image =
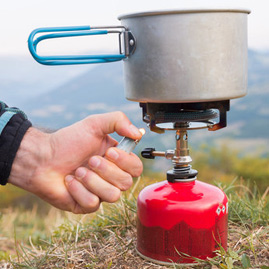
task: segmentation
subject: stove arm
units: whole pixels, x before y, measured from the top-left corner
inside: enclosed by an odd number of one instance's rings
[[[142,108],[142,117],[143,121],[147,123],[151,131],[158,133],[163,133],[166,131],[157,124],[162,122],[159,121],[157,116],[159,112],[168,113],[180,113],[180,111],[196,111],[219,110],[219,122],[208,121],[204,121],[201,117],[201,119],[195,121],[197,122],[204,122],[206,128],[210,131],[215,131],[223,128],[227,126],[227,113],[230,109],[230,100],[223,100],[221,101],[200,102],[190,103],[140,103],[140,107]],[[196,122],[191,120],[185,119],[186,122]],[[191,128],[187,128],[190,130]]]

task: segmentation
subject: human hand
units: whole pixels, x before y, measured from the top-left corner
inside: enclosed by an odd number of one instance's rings
[[[128,119],[123,113],[119,112],[110,113],[90,116],[85,119],[70,126],[59,130],[55,133],[49,134],[41,132],[34,128],[30,128],[25,135],[22,141],[12,166],[9,182],[37,195],[54,206],[58,208],[76,213],[88,213],[96,211],[99,207],[101,201],[114,202],[119,199],[121,191],[127,190],[132,184],[132,177],[136,177],[140,175],[142,171],[142,164],[139,158],[133,153],[129,154],[119,149],[115,148],[117,142],[107,134],[115,132],[122,136],[126,136],[135,139],[140,139],[141,135],[139,131]]]

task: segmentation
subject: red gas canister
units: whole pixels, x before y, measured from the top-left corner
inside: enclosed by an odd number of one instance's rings
[[[172,261],[176,263],[191,263],[195,262],[195,257],[203,260],[216,255],[215,251],[222,247],[227,250],[228,201],[224,192],[215,186],[195,180],[184,182],[174,182],[164,181],[148,186],[141,191],[138,197],[137,204],[137,214],[138,218],[137,231],[137,250],[140,255],[147,259],[163,263],[168,263]]]

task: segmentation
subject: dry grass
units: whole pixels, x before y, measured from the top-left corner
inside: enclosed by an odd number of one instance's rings
[[[24,267],[33,268],[135,268],[166,268],[166,267],[153,264],[142,259],[138,256],[135,249],[136,241],[136,230],[134,226],[129,224],[125,226],[119,225],[109,225],[103,228],[103,233],[108,233],[104,238],[102,234],[95,231],[89,232],[87,237],[79,239],[83,233],[81,225],[77,224],[75,235],[72,231],[66,232],[65,236],[71,239],[67,242],[60,237],[54,238],[52,242],[46,241],[42,243],[46,244],[42,248],[29,242],[30,246],[17,245],[17,257],[11,262],[3,262],[1,268],[20,268]],[[269,256],[268,245],[268,228],[260,227],[253,230],[242,230],[241,225],[229,223],[229,249],[237,253],[245,253],[250,259],[250,263],[257,268],[261,265],[269,265],[268,260]],[[212,263],[217,265],[221,259],[215,259]],[[235,265],[240,266],[240,260],[235,260]],[[197,266],[197,268],[204,268],[204,266]],[[122,235],[124,229],[124,237]]]
[[[136,203],[131,193],[128,197],[122,199],[119,203],[103,207],[95,214],[83,216],[75,216],[71,214],[63,214],[53,208],[45,219],[46,235],[42,238],[33,238],[28,236],[28,241],[17,238],[1,237],[4,231],[0,232],[0,244],[1,248],[0,255],[0,268],[120,268],[169,268],[165,266],[160,266],[144,260],[136,253]],[[231,217],[229,223],[228,252],[220,251],[219,256],[211,260],[205,265],[197,265],[196,268],[254,268],[269,268],[269,236],[268,213],[268,190],[262,195],[246,199],[245,186],[237,187],[237,192],[228,185],[228,194],[230,201],[230,207]],[[36,212],[32,211],[27,213],[28,220],[37,218]],[[243,207],[247,205],[254,205],[250,208],[246,208],[244,214],[239,214],[239,206]],[[9,212],[10,223],[17,219]],[[171,268],[178,268],[178,265],[171,265]],[[245,202],[238,206],[238,201]],[[254,211],[259,212],[255,216]],[[37,230],[37,224],[33,230]]]
[[[257,227],[252,230],[246,229],[248,228],[242,229],[241,225],[230,223],[229,226],[229,238],[228,247],[237,253],[244,253],[248,256],[250,260],[250,264],[259,266],[260,265],[269,265],[269,227]]]

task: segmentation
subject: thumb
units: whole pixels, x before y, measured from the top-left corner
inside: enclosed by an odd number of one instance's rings
[[[137,127],[134,126],[123,112],[117,111],[119,112],[114,112],[90,116],[85,119],[86,123],[91,129],[93,131],[98,135],[103,136],[107,134],[113,133],[115,132],[121,136],[126,136],[133,139],[140,139],[142,135]]]

